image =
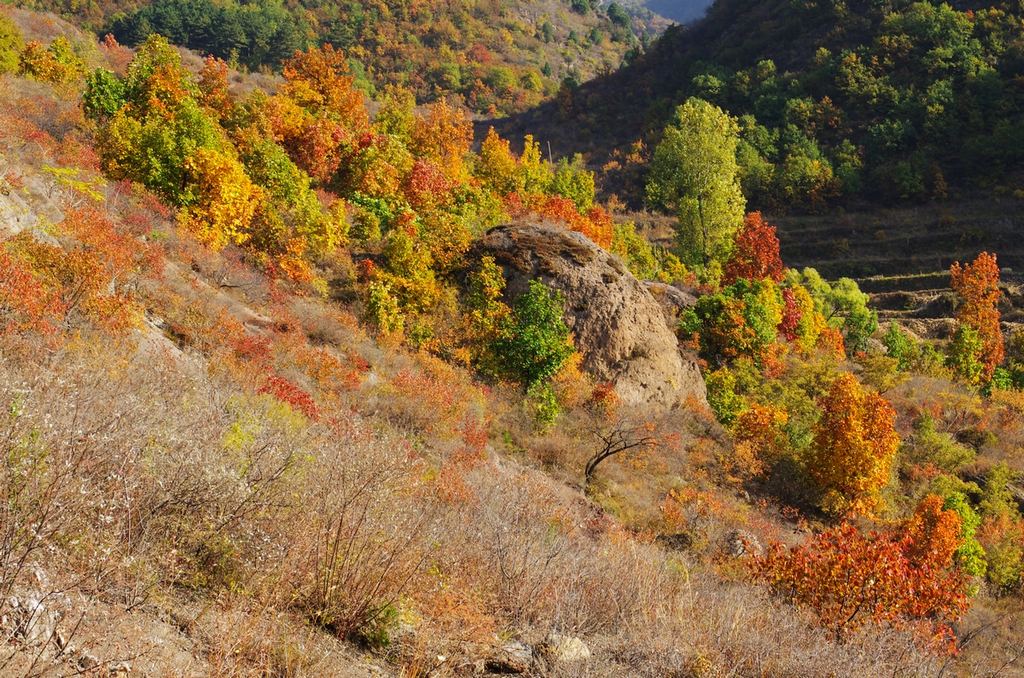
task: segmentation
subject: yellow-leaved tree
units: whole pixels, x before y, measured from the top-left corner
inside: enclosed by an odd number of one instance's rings
[[[212,149],[199,149],[185,161],[186,174],[191,186],[189,198],[178,216],[180,225],[202,242],[213,249],[220,249],[229,244],[241,245],[247,242],[251,236],[251,225],[254,217],[265,198],[265,191],[253,183],[237,160]]]
[[[822,414],[816,426],[814,439],[809,451],[808,471],[821,493],[820,504],[823,510],[834,515],[871,513],[878,506],[880,491],[889,481],[896,452],[900,441],[894,427],[896,413],[891,404],[877,393],[865,389],[852,374],[844,373],[836,378],[829,390],[819,401]]]

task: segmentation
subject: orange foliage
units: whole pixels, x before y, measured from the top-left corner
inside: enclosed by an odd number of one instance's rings
[[[199,73],[199,87],[202,95],[201,103],[216,113],[219,118],[224,119],[231,111],[233,104],[229,91],[228,78],[228,65],[222,60],[208,55],[205,60],[202,68]]]
[[[783,428],[788,421],[788,414],[780,408],[770,405],[753,404],[738,417],[735,424],[734,433],[736,440],[735,455],[740,472],[750,476],[757,476],[764,472],[766,466],[778,459],[785,450],[786,438]]]
[[[410,148],[416,155],[424,157],[436,163],[450,180],[457,181],[465,178],[466,170],[464,161],[473,140],[473,131],[472,122],[463,110],[449,105],[445,99],[428,106],[425,114],[416,116],[412,132]]]
[[[747,215],[743,226],[736,237],[734,250],[724,269],[724,284],[729,285],[740,279],[755,280],[768,278],[780,283],[784,276],[785,269],[780,254],[780,247],[775,226],[768,224],[763,218],[761,212],[754,212]]]
[[[842,360],[846,356],[845,342],[842,334],[839,329],[826,326],[821,328],[816,344],[818,348],[833,356],[838,359]]]
[[[956,652],[950,624],[958,619],[968,608],[966,577],[953,564],[953,553],[957,549],[961,525],[959,516],[953,510],[943,510],[941,498],[930,496],[921,503],[912,517],[897,529],[884,533],[872,532],[865,535],[847,522],[815,536],[808,543],[787,551],[778,543],[756,562],[755,570],[768,584],[795,604],[810,608],[816,613],[821,624],[839,639],[868,623],[909,626],[922,632],[924,641],[939,649]]]
[[[960,323],[976,330],[983,343],[982,354],[980,358],[983,368],[983,381],[990,381],[995,370],[1004,358],[1004,344],[1000,326],[1000,313],[997,306],[1001,296],[999,285],[1000,274],[995,255],[983,251],[973,263],[965,265],[956,262],[950,267],[951,287],[958,298],[957,319]]]
[[[57,330],[56,321],[63,313],[63,305],[60,298],[55,292],[44,287],[24,263],[13,258],[4,249],[0,248],[0,336],[4,336],[32,332],[42,334],[52,334]]]
[[[571,199],[560,196],[537,195],[528,197],[524,203],[520,196],[514,195],[507,202],[511,212],[521,214],[534,213],[544,218],[560,222],[572,230],[582,233],[602,248],[607,249],[611,247],[614,231],[611,216],[603,209],[596,206],[590,209],[586,215],[580,214],[575,204]]]
[[[852,374],[844,373],[838,376],[827,393],[817,402],[823,414],[815,428],[814,440],[809,453],[808,470],[822,492],[822,508],[834,514],[872,512],[877,505],[881,488],[888,482],[900,438],[894,428],[896,414],[892,405],[877,393],[865,390]]]
[[[305,52],[298,52],[284,64],[282,72],[287,82],[282,89],[285,94],[293,99],[300,106],[314,113],[321,114],[341,124],[354,135],[369,130],[369,117],[364,96],[354,85],[354,79],[349,74],[348,63],[344,53],[328,44],[321,48],[313,47]]]

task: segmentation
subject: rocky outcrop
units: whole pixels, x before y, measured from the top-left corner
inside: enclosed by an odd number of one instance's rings
[[[669,327],[676,327],[683,312],[695,306],[698,297],[693,293],[665,283],[653,281],[644,281],[644,286],[661,307]]]
[[[634,277],[620,260],[600,248],[581,234],[556,226],[540,224],[513,224],[492,229],[475,244],[472,259],[491,255],[502,268],[507,282],[506,295],[513,299],[526,290],[531,279],[537,279],[564,294],[566,303],[566,321],[573,333],[575,343],[583,358],[582,367],[596,379],[613,383],[623,403],[667,408],[694,398],[699,403],[707,402],[705,386],[694,358],[681,353],[677,339],[660,305],[644,285]]]

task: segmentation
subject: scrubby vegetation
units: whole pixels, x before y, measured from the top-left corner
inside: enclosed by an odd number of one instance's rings
[[[596,192],[594,176],[578,156],[554,162],[531,135],[518,150],[491,128],[474,151],[472,123],[459,103],[391,84],[371,102],[346,50],[324,45],[281,55],[281,79],[269,90],[215,57],[193,58],[153,35],[132,51],[111,38],[95,44],[78,34],[46,39],[22,11],[0,27],[0,413],[0,536],[0,674],[74,673],[127,660],[154,674],[190,666],[210,675],[349,675],[367,662],[402,675],[550,672],[555,675],[932,675],[951,666],[968,675],[1019,664],[1024,588],[1024,517],[1021,513],[1024,337],[1002,325],[1000,272],[994,253],[952,265],[953,331],[948,339],[921,338],[894,323],[883,325],[855,281],[786,267],[773,220],[746,208],[743,126],[709,101],[687,99],[655,151],[647,191],[675,214],[672,247],[653,245]],[[564,295],[534,279],[515,291],[494,257],[469,255],[486,229],[510,220],[541,221],[577,232],[622,259],[621,268],[679,293],[675,331],[704,374],[708,394],[662,410],[627,402],[583,369]]]
[[[152,3],[108,2],[72,4],[47,0],[27,0],[22,6],[65,13],[89,23],[100,36],[109,32],[123,44],[140,45],[153,33],[165,36],[173,42],[251,70],[278,69],[298,50],[329,44],[344,51],[361,89],[370,93],[389,84],[410,88],[420,101],[454,97],[473,111],[493,115],[525,110],[557,92],[562,82],[579,82],[617,67],[628,55],[635,54],[664,23],[636,4],[591,4],[588,0],[500,3],[448,2],[406,3],[393,1],[328,3],[317,0],[295,4],[261,0],[257,2],[213,2],[209,0],[158,0]]]

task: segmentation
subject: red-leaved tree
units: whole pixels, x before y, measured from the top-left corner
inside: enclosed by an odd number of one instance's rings
[[[747,215],[743,225],[736,237],[734,250],[725,267],[724,274],[725,284],[730,284],[740,279],[756,280],[768,278],[780,283],[784,276],[785,270],[780,254],[780,246],[775,227],[764,220],[760,212],[754,212]]]
[[[957,512],[943,509],[941,498],[933,495],[923,500],[912,517],[892,531],[863,533],[847,522],[817,535],[804,544],[789,550],[777,544],[755,563],[755,572],[776,591],[794,604],[811,609],[817,615],[820,624],[840,639],[869,623],[913,628],[929,645],[950,652],[956,652],[951,625],[967,610],[967,577],[954,564],[954,554],[960,542],[961,520]]]

